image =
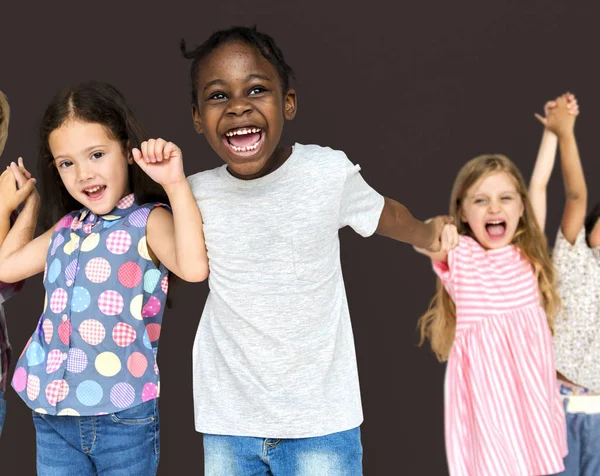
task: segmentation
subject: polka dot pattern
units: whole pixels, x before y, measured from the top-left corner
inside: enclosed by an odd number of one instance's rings
[[[76,348],[70,348],[67,361],[67,371],[73,373],[78,374],[84,371],[88,364],[88,359],[86,354],[83,350]]]
[[[142,401],[145,402],[154,399],[158,397],[158,389],[157,385],[151,382],[145,384],[142,390]]]
[[[95,346],[99,344],[103,341],[105,337],[106,331],[102,323],[94,319],[89,319],[82,322],[79,328],[79,333],[84,341],[91,346]]]
[[[110,277],[111,273],[111,268],[110,264],[106,259],[99,257],[93,259],[89,261],[85,268],[85,274],[88,280],[92,282],[97,284],[105,282]]]
[[[30,374],[27,378],[27,395],[28,399],[32,401],[38,398],[40,392],[41,386],[39,377]]]
[[[131,195],[121,200],[118,205],[109,215],[97,216],[87,210],[70,214],[61,220],[49,242],[48,260],[44,267],[44,310],[35,332],[28,342],[17,364],[12,383],[14,388],[31,408],[52,415],[103,415],[122,410],[157,397],[160,389],[155,354],[157,350],[168,284],[167,271],[162,265],[158,270],[151,259],[145,234],[147,218],[154,204],[138,206]]]
[[[91,295],[87,289],[79,286],[76,286],[73,291],[72,297],[71,308],[72,311],[78,313],[85,311],[89,306],[91,302]]]
[[[112,389],[110,393],[110,397],[111,401],[116,407],[121,408],[126,408],[132,405],[135,398],[135,391],[132,385],[128,383],[122,382],[115,385]]]
[[[143,376],[148,366],[148,361],[146,357],[142,353],[138,352],[134,352],[128,359],[127,367],[133,377],[139,378]]]
[[[145,272],[144,279],[144,291],[150,294],[154,293],[155,289],[159,282],[161,278],[161,272],[156,269],[151,269]]]
[[[156,316],[160,312],[161,308],[161,304],[160,300],[153,296],[151,296],[146,304],[143,309],[142,313],[142,317],[147,318]]]
[[[133,262],[127,262],[122,265],[119,269],[118,274],[118,278],[120,283],[127,288],[133,288],[137,287],[140,283],[142,279],[142,271],[139,265]]]

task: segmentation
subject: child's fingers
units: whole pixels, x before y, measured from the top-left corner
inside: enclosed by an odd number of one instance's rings
[[[36,182],[35,178],[31,178],[24,183],[22,187],[21,186],[17,192],[16,191],[16,196],[19,203],[23,202],[32,192],[34,188]]]
[[[541,122],[544,127],[547,127],[548,121],[547,123],[547,119],[539,114],[535,113],[534,115],[539,122]]]
[[[141,145],[141,153],[143,158],[148,162],[148,141],[144,141]]]
[[[147,160],[145,160],[143,153],[140,149],[136,148],[132,148],[132,156],[134,160],[138,165],[143,170],[145,171],[147,166]],[[143,142],[140,147],[144,147],[145,142],[144,144]]]
[[[164,157],[165,159],[164,149],[167,143],[164,139],[160,138],[156,139],[154,147],[156,160],[159,162],[163,160]]]
[[[147,162],[151,162],[154,163],[156,162],[155,147],[155,142],[157,142],[153,139],[149,139],[147,142],[147,155],[145,155]]]
[[[180,151],[177,145],[172,142],[168,142],[165,146],[164,151],[164,157],[165,159],[169,159],[175,156]]]
[[[26,183],[28,179],[25,176],[21,169],[15,162],[11,162],[10,166],[11,170],[13,173],[16,181],[19,188],[22,188]]]

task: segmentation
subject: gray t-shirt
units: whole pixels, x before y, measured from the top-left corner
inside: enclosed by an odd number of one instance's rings
[[[364,237],[375,233],[385,200],[365,182],[359,173],[360,167],[351,163],[344,153],[320,146],[295,144],[291,156],[280,168],[266,176],[248,181],[234,178],[224,166],[188,177],[202,215],[210,268],[209,283],[210,291],[196,335],[193,351],[194,405],[196,430],[203,433],[270,438],[296,438],[320,436],[358,427],[363,420],[353,336],[341,268],[338,230],[348,225]]]

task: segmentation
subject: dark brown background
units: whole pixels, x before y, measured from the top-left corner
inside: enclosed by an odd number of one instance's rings
[[[0,15],[0,88],[8,95],[12,108],[11,128],[2,166],[22,155],[30,167],[36,162],[37,128],[44,107],[57,89],[87,79],[107,80],[117,86],[153,135],[168,138],[183,148],[187,174],[221,165],[218,158],[193,130],[189,111],[188,64],[179,54],[178,41],[183,36],[194,46],[215,30],[237,24],[256,25],[275,37],[298,76],[299,115],[285,129],[286,142],[316,143],[344,150],[354,162],[362,164],[364,178],[379,192],[404,202],[417,217],[424,218],[447,211],[450,187],[460,165],[477,154],[500,151],[514,160],[529,178],[543,128],[532,116],[548,99],[569,89],[577,94],[583,111],[576,127],[588,182],[592,186],[598,176],[596,112],[600,106],[598,90],[598,7],[591,2],[542,1],[390,2],[379,0],[357,2],[229,0],[210,3],[171,0],[156,7],[140,1],[60,2],[31,3],[3,0]],[[434,278],[428,262],[409,247],[378,236],[363,241],[349,229],[341,232],[343,265],[355,332],[365,416],[363,428],[365,475],[446,475],[443,439],[443,368],[426,348],[417,348],[416,322],[434,292]],[[208,289],[204,284],[182,285],[173,294],[176,306],[166,314],[160,348],[162,443],[160,474],[202,474],[201,435],[194,432],[191,381],[191,347]],[[0,471],[2,475],[35,474],[35,435],[29,411],[12,390],[8,391],[8,415],[0,445]],[[7,306],[12,343],[18,356],[34,328],[42,308],[43,292],[40,277],[34,277]],[[561,175],[555,172],[550,187],[548,233],[552,242],[559,224],[562,205]],[[590,202],[600,199],[598,189],[591,187]]]

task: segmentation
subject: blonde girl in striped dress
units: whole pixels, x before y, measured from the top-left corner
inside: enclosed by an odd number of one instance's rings
[[[448,465],[451,476],[532,475],[552,474],[563,470],[563,458],[567,452],[565,418],[556,383],[551,331],[553,318],[559,305],[559,299],[554,286],[554,274],[545,239],[534,217],[523,178],[514,164],[503,155],[484,155],[472,159],[459,172],[451,193],[450,212],[456,225],[446,225],[445,234],[457,234],[458,246],[446,254],[422,252],[431,257],[438,278],[437,291],[428,310],[420,320],[421,338],[430,340],[433,350],[440,361],[448,361],[445,384],[445,436]]]

